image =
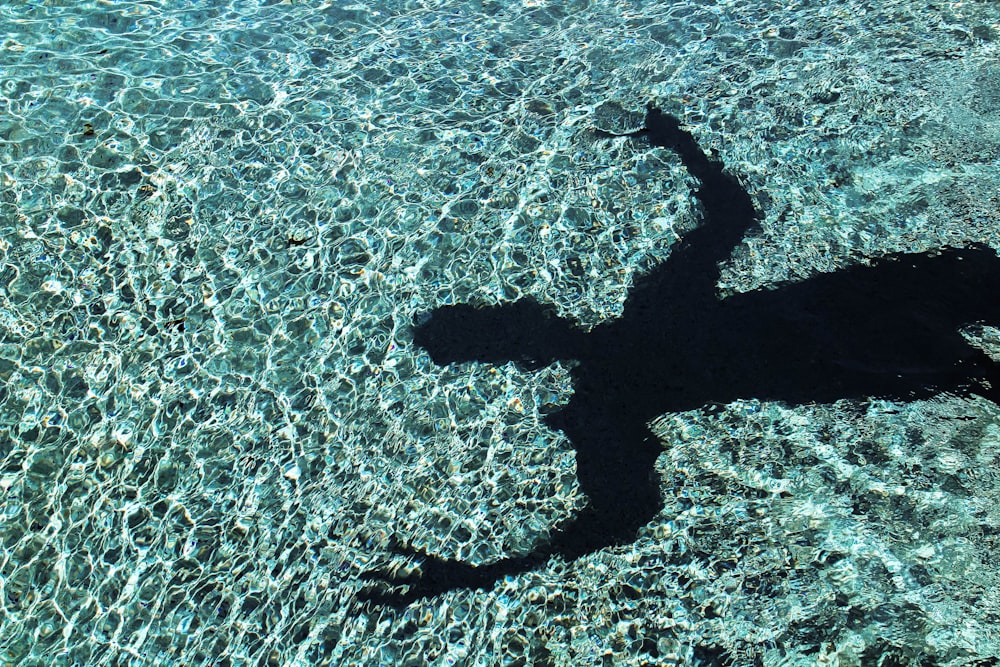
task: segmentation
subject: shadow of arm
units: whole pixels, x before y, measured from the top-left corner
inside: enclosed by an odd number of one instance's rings
[[[707,156],[690,133],[680,127],[679,119],[652,107],[646,115],[646,135],[651,145],[668,148],[678,155],[688,172],[701,182],[693,194],[701,206],[703,221],[699,227],[689,232],[678,242],[665,262],[637,280],[626,305],[626,312],[656,308],[659,303],[674,301],[676,311],[691,310],[716,299],[715,289],[719,276],[719,264],[729,258],[732,251],[757,224],[758,214],[748,193],[736,177],[726,172],[723,163]]]

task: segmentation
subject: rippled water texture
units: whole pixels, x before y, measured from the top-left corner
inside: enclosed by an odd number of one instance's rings
[[[947,397],[913,403],[847,402],[799,407],[750,400],[657,418],[664,509],[634,543],[506,579],[489,591],[456,590],[399,610],[357,604],[362,572],[391,563],[395,543],[477,564],[526,551],[587,503],[577,486],[572,447],[540,419],[570,398],[568,365],[533,370],[479,364],[438,367],[411,341],[413,315],[449,303],[497,304],[529,295],[586,328],[619,315],[634,276],[666,259],[674,242],[699,224],[689,176],[671,151],[592,132],[635,130],[651,100],[674,115],[746,185],[762,215],[761,233],[739,245],[722,273],[721,292],[743,291],[844,267],[881,254],[976,241],[1000,248],[1000,25],[991,2],[538,2],[65,2],[53,0],[0,7],[0,665],[367,665],[908,665],[987,665],[999,660],[1000,409],[984,400]],[[1000,356],[1000,330],[984,326],[965,332],[989,353]]]

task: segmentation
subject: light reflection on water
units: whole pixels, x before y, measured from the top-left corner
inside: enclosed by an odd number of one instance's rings
[[[524,549],[581,506],[569,444],[537,419],[570,392],[567,368],[437,367],[411,343],[409,324],[415,313],[441,304],[535,297],[589,327],[618,314],[634,274],[666,258],[674,241],[698,223],[686,175],[672,155],[631,142],[597,142],[587,129],[633,130],[651,98],[678,115],[745,180],[764,215],[763,234],[735,250],[721,288],[739,290],[837,268],[867,256],[975,240],[1000,247],[996,217],[997,106],[996,29],[985,5],[921,8],[911,3],[790,5],[767,3],[408,3],[322,7],[264,2],[108,5],[52,2],[5,8],[0,55],[0,487],[3,491],[0,572],[0,663],[13,665],[612,664],[810,664],[821,656],[848,664],[898,663],[961,664],[1000,652],[988,629],[996,608],[997,413],[991,405],[948,399],[902,406],[842,404],[795,409],[747,401],[720,410],[662,416],[664,512],[634,544],[510,579],[489,592],[458,591],[404,612],[359,609],[353,600],[360,572],[386,559],[392,539],[481,563]],[[972,334],[996,351],[995,329]]]

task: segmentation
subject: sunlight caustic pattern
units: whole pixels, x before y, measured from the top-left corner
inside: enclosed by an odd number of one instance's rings
[[[542,419],[572,399],[570,367],[560,362],[531,372],[511,365],[439,368],[412,342],[412,316],[456,302],[492,305],[529,296],[588,330],[621,314],[633,278],[668,258],[675,243],[700,223],[690,177],[672,153],[627,141],[593,141],[591,129],[632,132],[650,99],[680,118],[705,151],[740,176],[761,214],[760,233],[739,244],[721,268],[720,291],[728,294],[844,268],[883,254],[978,241],[998,249],[998,30],[991,3],[835,2],[462,2],[296,3],[261,0],[108,3],[49,1],[0,6],[0,665],[513,665],[812,664],[821,658],[846,664],[969,664],[996,656],[997,413],[992,404],[948,397],[916,403],[825,403],[795,408],[749,399],[708,410],[659,415],[651,427],[664,445],[656,464],[664,507],[633,543],[512,577],[485,591],[455,591],[401,612],[357,604],[363,573],[390,560],[395,536],[426,552],[480,564],[525,551],[584,505],[571,445]],[[1000,349],[997,331],[966,331],[988,353]]]

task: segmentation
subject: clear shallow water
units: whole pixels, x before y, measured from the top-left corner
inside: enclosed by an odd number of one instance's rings
[[[837,268],[879,254],[974,240],[998,246],[998,25],[988,2],[934,8],[916,3],[519,4],[314,5],[263,3],[14,4],[3,13],[0,52],[0,487],[2,491],[0,662],[13,665],[434,664],[490,665],[795,664],[971,664],[997,656],[998,409],[983,401],[789,407],[749,402],[658,419],[665,509],[634,544],[520,576],[484,592],[457,591],[402,611],[362,609],[353,602],[361,572],[385,562],[394,537],[436,554],[482,563],[526,549],[585,502],[576,489],[572,448],[537,419],[569,395],[567,368],[437,367],[409,339],[412,314],[450,302],[493,303],[529,294],[589,326],[618,314],[634,274],[666,258],[675,239],[698,223],[684,170],[674,156],[636,143],[595,141],[587,128],[634,129],[650,99],[676,114],[746,182],[763,214],[763,233],[735,250],[721,288],[736,291]],[[976,332],[988,351],[1000,351],[994,331]]]

